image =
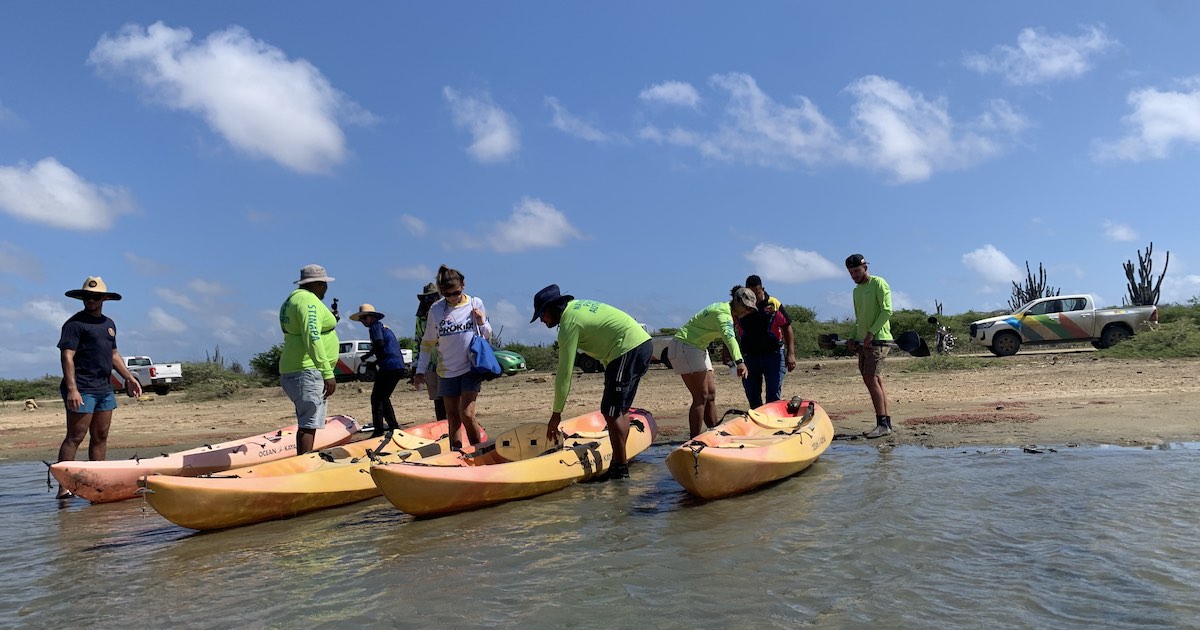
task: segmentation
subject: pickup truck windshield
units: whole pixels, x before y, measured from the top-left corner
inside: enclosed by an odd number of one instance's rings
[[[152,364],[148,358],[130,358],[127,363],[128,366],[148,366]]]

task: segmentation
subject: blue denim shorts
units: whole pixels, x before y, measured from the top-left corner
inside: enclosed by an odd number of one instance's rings
[[[299,428],[304,429],[319,429],[325,427],[327,402],[324,396],[324,380],[319,370],[310,369],[291,373],[282,374],[280,378],[282,388],[294,404]]]
[[[117,409],[117,400],[113,391],[106,394],[99,394],[81,393],[82,403],[80,408],[72,413],[87,414],[98,412],[111,411]],[[66,402],[64,394],[64,406]],[[67,411],[72,411],[68,407]]]
[[[481,391],[482,378],[478,375],[469,371],[461,375],[454,377],[443,377],[439,379],[439,395],[442,397],[459,397],[465,392],[473,392],[477,393]]]

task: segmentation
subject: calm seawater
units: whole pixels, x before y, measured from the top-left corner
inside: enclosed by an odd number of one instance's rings
[[[709,503],[693,501],[675,484],[662,462],[669,447],[656,446],[637,458],[629,481],[579,485],[544,497],[436,519],[415,521],[380,499],[302,517],[202,535],[171,525],[139,500],[94,506],[78,500],[61,509],[45,490],[45,467],[37,462],[0,465],[6,488],[0,496],[0,627],[340,628],[347,627],[763,628],[826,627],[993,628],[1200,627],[1200,483],[1195,482],[1200,446],[1180,444],[1166,449],[1075,448],[1030,455],[1018,449],[884,449],[838,443],[808,472],[748,495]]]

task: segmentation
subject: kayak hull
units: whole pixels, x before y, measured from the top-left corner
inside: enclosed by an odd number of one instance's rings
[[[512,432],[507,432],[467,453],[454,452],[426,459],[419,462],[375,465],[370,468],[371,476],[385,497],[398,509],[418,517],[432,516],[477,508],[498,503],[537,496],[559,490],[578,482],[596,478],[607,472],[613,456],[604,417],[598,411],[561,422],[560,429],[567,435],[562,448],[512,461],[499,455]],[[631,426],[626,444],[627,458],[631,459],[649,447],[658,431],[650,412],[641,410],[630,410]],[[528,429],[530,439],[540,431],[544,438],[545,424],[530,424],[512,431]]]
[[[279,430],[231,441],[153,457],[124,460],[89,461],[64,461],[50,465],[50,472],[65,489],[94,503],[119,501],[137,496],[139,478],[152,474],[193,477],[292,457],[296,451],[295,434],[298,426],[292,425]],[[323,449],[346,443],[358,432],[359,426],[352,416],[329,416],[323,429],[317,429],[314,439],[314,448]]]
[[[674,449],[665,460],[671,475],[690,493],[704,499],[718,499],[743,493],[768,483],[794,475],[808,468],[828,449],[833,437],[833,426],[825,410],[813,401],[801,401],[795,414],[788,411],[789,401],[775,401],[746,414],[732,417]]]
[[[211,476],[189,478],[154,475],[145,478],[146,500],[163,517],[175,524],[195,530],[221,529],[292,517],[309,512],[349,504],[379,496],[380,492],[372,480],[369,471],[372,455],[383,461],[407,461],[435,455],[448,450],[447,422],[443,420],[412,427],[381,438],[372,438],[327,450]]]

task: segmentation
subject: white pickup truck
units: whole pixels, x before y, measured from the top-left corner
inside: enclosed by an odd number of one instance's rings
[[[1009,356],[1017,353],[1023,344],[1075,342],[1090,342],[1099,349],[1106,348],[1126,339],[1138,331],[1157,323],[1158,315],[1156,305],[1096,309],[1092,295],[1078,294],[1046,297],[1029,302],[1013,313],[975,321],[969,326],[971,337],[998,356]]]
[[[125,356],[123,358],[129,370],[139,382],[144,390],[151,391],[159,395],[165,395],[169,393],[172,386],[182,383],[183,379],[181,364],[177,363],[156,364],[147,356]],[[123,379],[115,369],[110,377],[115,390],[123,390],[125,386]]]

